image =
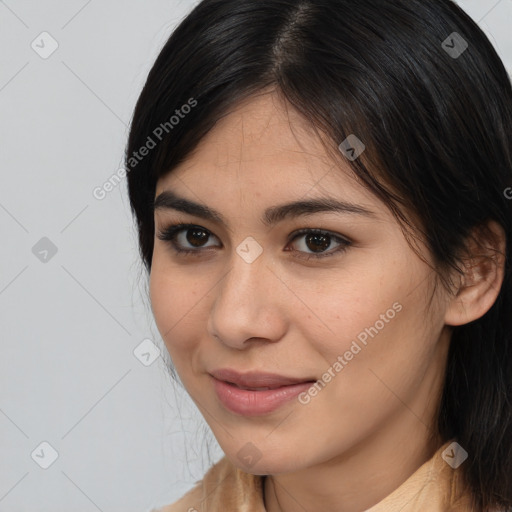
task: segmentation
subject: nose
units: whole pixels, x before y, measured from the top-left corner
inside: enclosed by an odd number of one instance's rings
[[[285,287],[276,276],[264,253],[251,263],[247,262],[234,251],[228,271],[212,291],[216,294],[211,307],[207,328],[210,336],[218,338],[225,345],[240,350],[246,349],[250,345],[249,340],[276,342],[284,336],[287,324]]]

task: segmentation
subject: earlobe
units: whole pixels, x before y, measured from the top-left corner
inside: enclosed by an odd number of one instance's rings
[[[506,236],[502,227],[494,221],[489,221],[486,225],[489,229],[476,228],[472,238],[470,238],[468,250],[469,256],[463,260],[463,274],[460,278],[460,285],[450,300],[446,311],[445,320],[446,325],[454,326],[463,325],[480,318],[490,309],[498,297],[504,278],[506,243]]]

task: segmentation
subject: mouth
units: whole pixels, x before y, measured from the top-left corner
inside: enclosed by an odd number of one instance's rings
[[[285,377],[274,374],[236,374],[233,379],[233,372],[231,370],[222,372],[218,371],[210,373],[213,383],[213,387],[222,406],[231,412],[239,415],[248,417],[269,414],[290,402],[298,395],[308,390],[317,379],[300,379]],[[219,380],[219,374],[225,377]],[[226,377],[230,371],[231,377]]]
[[[312,380],[309,380],[311,381],[304,381],[297,384],[291,384],[279,386],[269,387],[253,387],[241,386],[235,383],[227,381],[223,381],[230,385],[235,387],[238,389],[250,391],[261,391],[276,390],[292,386],[294,386],[302,384],[312,384],[316,381]]]
[[[224,381],[228,384],[234,385],[235,386],[239,389],[255,391],[261,391],[273,389],[278,389],[278,387],[276,388],[264,387],[254,388],[242,386],[239,386],[238,384],[227,381]]]
[[[253,371],[244,373],[240,373],[235,370],[227,368],[210,371],[210,375],[216,379],[233,385],[241,389],[260,391],[261,390],[277,389],[281,387],[308,382],[315,382],[317,379],[313,377],[291,377],[280,375],[275,373],[259,372]]]

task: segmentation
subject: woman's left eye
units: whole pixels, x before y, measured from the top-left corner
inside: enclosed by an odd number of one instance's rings
[[[300,239],[299,249],[284,249],[288,251],[298,252],[297,257],[304,259],[319,258],[330,256],[337,253],[345,251],[352,242],[345,238],[327,231],[316,229],[303,229],[290,235],[290,243]],[[211,237],[218,239],[208,230],[200,226],[189,224],[176,224],[167,227],[157,233],[157,237],[161,240],[170,242],[172,248],[178,253],[183,254],[200,255],[202,251],[219,245],[204,245],[210,242]]]
[[[304,256],[298,256],[306,259],[314,258],[318,258],[330,256],[336,253],[345,251],[351,244],[349,240],[335,234],[317,229],[304,229],[294,234],[292,241],[298,239],[302,239],[298,252],[307,254]],[[333,250],[332,247],[337,244],[337,245]],[[307,253],[306,249],[312,251]],[[327,249],[331,249],[327,253]]]

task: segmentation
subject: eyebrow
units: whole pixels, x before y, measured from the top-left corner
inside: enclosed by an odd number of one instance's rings
[[[321,197],[312,199],[292,202],[267,208],[265,211],[261,220],[266,226],[270,226],[288,218],[294,218],[318,213],[329,212],[364,216],[376,219],[377,215],[372,211],[359,205],[336,199],[327,197]],[[167,190],[159,194],[154,201],[153,207],[154,211],[171,209],[199,217],[203,219],[227,225],[223,216],[217,211],[203,204],[197,203],[179,196],[172,192]]]

